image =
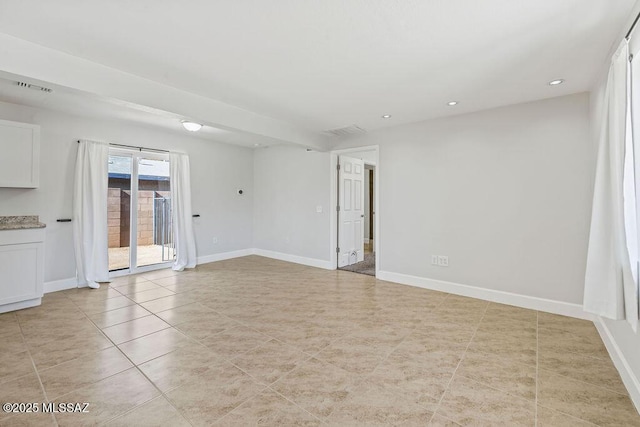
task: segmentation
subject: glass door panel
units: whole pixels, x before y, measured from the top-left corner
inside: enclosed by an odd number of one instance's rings
[[[121,270],[130,268],[130,242],[131,196],[132,156],[110,155],[108,169],[108,243],[109,271]]]
[[[145,266],[173,261],[175,254],[171,223],[171,208],[169,166],[168,160],[157,160],[143,154],[138,158],[137,169],[137,202],[136,241],[137,245],[136,262],[137,267]]]

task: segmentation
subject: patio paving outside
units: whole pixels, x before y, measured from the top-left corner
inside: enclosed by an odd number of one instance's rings
[[[138,266],[144,266],[162,263],[162,246],[158,245],[148,245],[146,246],[138,246],[137,258],[138,262]],[[130,247],[121,247],[119,248],[108,248],[109,260],[109,271],[114,270],[129,268],[129,259]],[[173,256],[173,249],[169,249],[168,253],[170,260]],[[165,255],[167,255],[167,249],[165,249]]]

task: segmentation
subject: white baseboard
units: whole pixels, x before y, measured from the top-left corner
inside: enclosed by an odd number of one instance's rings
[[[235,258],[246,256],[254,254],[255,250],[252,248],[227,252],[203,256],[197,258],[197,264],[201,264]],[[86,284],[78,286],[76,277],[54,281],[46,282],[45,281],[43,290],[45,294],[58,291],[80,287],[86,286]],[[167,268],[168,266],[155,266],[148,270]],[[127,275],[128,273],[119,274],[117,273],[111,276],[111,278],[117,277],[123,275]]]
[[[63,290],[75,288],[79,287],[77,280],[75,277],[71,278],[63,279],[54,281],[46,282],[44,284],[43,290],[45,294],[48,293],[55,292]]]
[[[323,269],[332,270],[336,268],[332,266],[331,261],[304,257],[272,251],[260,249],[254,249],[253,254],[269,258],[295,263]]]
[[[589,313],[584,312],[582,305],[511,293],[438,280],[385,271],[378,271],[377,279],[433,290],[500,303],[510,305],[583,319],[590,320],[594,320],[594,316]]]
[[[41,303],[41,298],[36,298],[28,300],[11,303],[0,305],[0,313],[2,313],[19,310],[32,307],[39,306]]]
[[[619,347],[611,332],[602,318],[598,316],[594,322],[595,325],[604,343],[615,366],[618,371],[625,386],[629,393],[630,397],[639,413],[640,413],[640,382],[633,372],[621,349]]]
[[[226,252],[202,256],[197,258],[197,264],[202,264],[253,255],[258,255],[270,258],[331,270],[331,262],[327,261],[276,252],[266,250],[251,248]],[[74,276],[73,278],[63,279],[44,283],[43,290],[45,294],[58,291],[80,287],[77,282],[77,280]]]
[[[254,254],[254,249],[251,248],[239,250],[208,255],[197,258],[197,264],[201,264],[219,261],[241,257],[242,257]]]

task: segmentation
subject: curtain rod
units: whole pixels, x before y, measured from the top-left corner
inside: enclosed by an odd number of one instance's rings
[[[133,146],[121,144],[111,143],[108,145],[112,146],[128,148],[136,149],[140,151],[150,151],[155,152],[170,153],[170,151],[166,150],[157,149],[138,146]],[[82,141],[78,140],[77,142],[78,144]]]
[[[637,24],[640,19],[640,12],[636,17],[630,28],[625,37],[628,41],[630,38],[631,34],[634,30]]]

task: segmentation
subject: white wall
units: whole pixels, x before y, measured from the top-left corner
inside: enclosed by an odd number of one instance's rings
[[[330,258],[330,229],[329,222],[330,157],[328,153],[308,152],[303,148],[284,146],[276,146],[254,151],[254,248],[329,262]],[[322,207],[322,213],[315,211],[318,206]]]
[[[358,136],[343,142],[335,148],[379,145],[380,213],[380,269],[384,271],[469,285],[482,288],[578,304],[582,302],[584,273],[591,204],[593,153],[589,137],[589,94],[568,96],[391,128]],[[430,266],[431,254],[449,256],[449,267]]]
[[[70,218],[72,214],[73,175],[78,139],[90,139],[186,152],[191,159],[193,212],[202,215],[195,222],[198,257],[251,247],[252,224],[253,157],[251,149],[243,148],[204,140],[185,134],[184,136],[132,124],[124,121],[98,120],[64,114],[47,110],[0,102],[0,119],[39,124],[41,128],[41,164],[40,187],[36,189],[14,189],[0,188],[0,215],[38,215],[46,225],[45,282],[75,278],[75,266],[71,223],[56,223],[57,218]],[[247,195],[237,197],[235,188],[245,188]],[[218,237],[218,245],[213,244],[213,236]]]

